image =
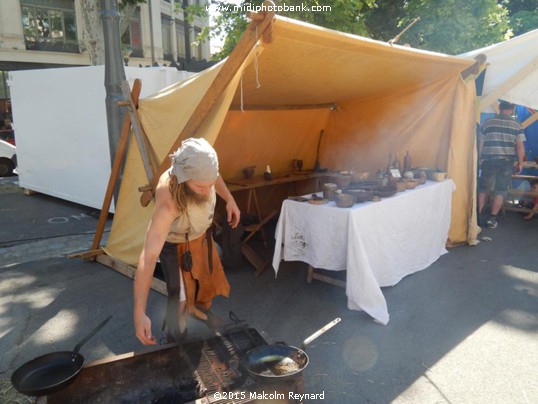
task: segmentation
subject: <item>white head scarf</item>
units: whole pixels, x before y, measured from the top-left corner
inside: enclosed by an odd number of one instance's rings
[[[171,173],[177,177],[178,183],[182,183],[189,180],[202,181],[213,181],[217,179],[218,175],[218,158],[215,150],[205,139],[199,138],[189,138],[183,141],[179,149],[170,156],[172,160]]]

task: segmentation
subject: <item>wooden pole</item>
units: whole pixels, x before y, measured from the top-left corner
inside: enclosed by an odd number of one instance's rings
[[[190,117],[187,123],[170,148],[167,156],[161,164],[150,183],[151,189],[143,192],[140,199],[142,206],[147,206],[153,198],[156,186],[161,175],[167,170],[170,165],[170,159],[168,156],[176,150],[184,139],[194,136],[202,123],[206,118],[216,104],[218,99],[229,84],[240,67],[266,29],[270,29],[275,12],[274,7],[269,11],[259,13],[264,15],[264,20],[253,20],[245,31],[234,49],[229,56],[219,72]]]
[[[538,112],[532,112],[530,116],[524,121],[521,124],[524,129],[526,128],[535,122],[538,121]]]
[[[138,109],[132,98],[131,92],[127,80],[124,80],[121,85],[122,93],[128,104],[128,113],[130,117],[131,126],[135,136],[148,182],[152,181],[155,170],[152,163],[148,150],[148,140],[140,124],[136,110]]]
[[[231,105],[229,110],[259,111],[282,110],[296,110],[319,109],[326,109],[337,110],[337,103],[321,103],[319,104],[300,104],[296,105],[290,104],[268,105],[257,105],[243,106],[243,108],[239,105]]]
[[[116,150],[115,156],[105,196],[100,214],[98,223],[94,237],[91,250],[98,250],[100,244],[114,191],[119,175],[120,169],[122,164],[126,149],[128,137],[131,129],[131,120],[129,114],[125,114],[120,137]],[[131,96],[135,105],[137,107],[141,89],[141,81],[136,78],[131,92]]]

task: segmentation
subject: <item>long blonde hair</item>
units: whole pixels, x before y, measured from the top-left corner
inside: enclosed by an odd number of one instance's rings
[[[187,199],[185,191],[185,183],[178,183],[176,176],[171,173],[170,172],[169,177],[168,186],[175,204],[178,209],[180,214],[182,214],[186,211],[187,207]]]

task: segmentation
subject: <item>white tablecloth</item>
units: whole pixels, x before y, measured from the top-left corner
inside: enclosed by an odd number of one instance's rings
[[[387,324],[389,320],[387,304],[380,288],[395,285],[404,277],[428,267],[447,251],[445,247],[451,219],[451,200],[455,185],[451,179],[443,182],[427,182],[412,190],[407,190],[380,201],[356,204],[351,208],[338,208],[333,201],[325,205],[317,205],[289,200],[284,201],[275,234],[276,242],[273,260],[273,266],[277,275],[281,260],[306,262],[313,267],[338,271],[347,269],[346,280],[346,293],[348,297],[348,309],[363,310],[380,323]]]

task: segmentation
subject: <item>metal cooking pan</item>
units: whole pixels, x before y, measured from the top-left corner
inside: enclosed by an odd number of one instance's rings
[[[326,325],[303,341],[301,348],[280,344],[263,345],[255,348],[247,352],[241,361],[243,368],[247,370],[250,374],[257,378],[269,380],[284,380],[292,377],[298,374],[304,370],[309,362],[308,356],[304,350],[308,344],[342,320],[337,318]]]
[[[21,393],[31,396],[40,396],[49,394],[62,389],[75,380],[83,366],[84,361],[84,357],[78,352],[82,346],[101,330],[113,316],[109,316],[76,345],[73,351],[62,351],[45,354],[21,365],[11,376],[11,382],[14,388]]]

